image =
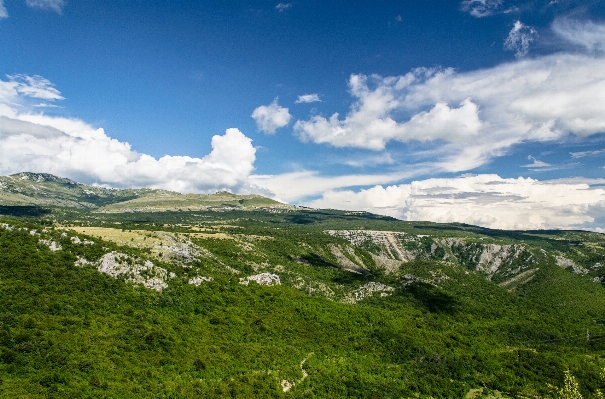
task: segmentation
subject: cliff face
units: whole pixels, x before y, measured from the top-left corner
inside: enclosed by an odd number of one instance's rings
[[[487,278],[503,286],[516,286],[529,281],[540,265],[551,265],[555,264],[576,274],[585,274],[602,268],[601,263],[597,262],[589,268],[583,267],[567,257],[558,250],[550,251],[531,245],[519,243],[500,243],[490,242],[484,237],[461,238],[411,234],[404,232],[360,230],[325,230],[328,235],[345,239],[355,246],[365,249],[373,254],[377,263],[383,266],[388,274],[396,272],[403,263],[420,260],[441,262],[460,265],[469,270],[483,275]],[[589,249],[587,245],[585,249],[575,249],[572,255],[587,257],[584,252]],[[601,281],[599,276],[595,276],[595,281]]]

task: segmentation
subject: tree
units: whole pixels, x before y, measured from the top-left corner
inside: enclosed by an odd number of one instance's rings
[[[581,399],[583,398],[579,390],[579,385],[576,379],[568,369],[564,373],[564,387],[559,389],[555,388],[554,390],[558,398],[563,399]]]

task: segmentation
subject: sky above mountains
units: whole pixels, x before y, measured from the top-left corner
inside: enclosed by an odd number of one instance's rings
[[[382,1],[178,1],[0,0],[0,175],[26,171],[51,173],[88,183],[114,187],[146,186],[188,192],[212,192],[225,189],[241,193],[256,192],[296,204],[376,212],[410,220],[457,221],[499,228],[585,228],[605,232],[605,4],[601,1],[542,0]]]

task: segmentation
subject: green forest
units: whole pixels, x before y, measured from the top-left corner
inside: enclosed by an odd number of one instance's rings
[[[0,210],[0,397],[7,398],[272,398],[603,398],[605,390],[605,235],[580,231],[498,231],[467,225],[401,221],[371,214],[279,206],[255,198],[256,204],[245,206],[246,198],[232,197],[229,207],[221,205],[228,194],[223,193],[218,207],[189,210],[125,210],[106,212],[78,207],[4,202]]]

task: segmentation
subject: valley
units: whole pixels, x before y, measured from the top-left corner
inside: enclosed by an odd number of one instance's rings
[[[561,398],[566,379],[573,378],[585,398],[599,398],[605,390],[605,235],[584,231],[502,231],[455,223],[406,222],[369,213],[311,209],[284,204],[255,195],[240,196],[224,192],[206,195],[185,195],[154,189],[118,190],[90,186],[46,174],[25,173],[0,177],[0,397],[248,397],[537,398]]]

